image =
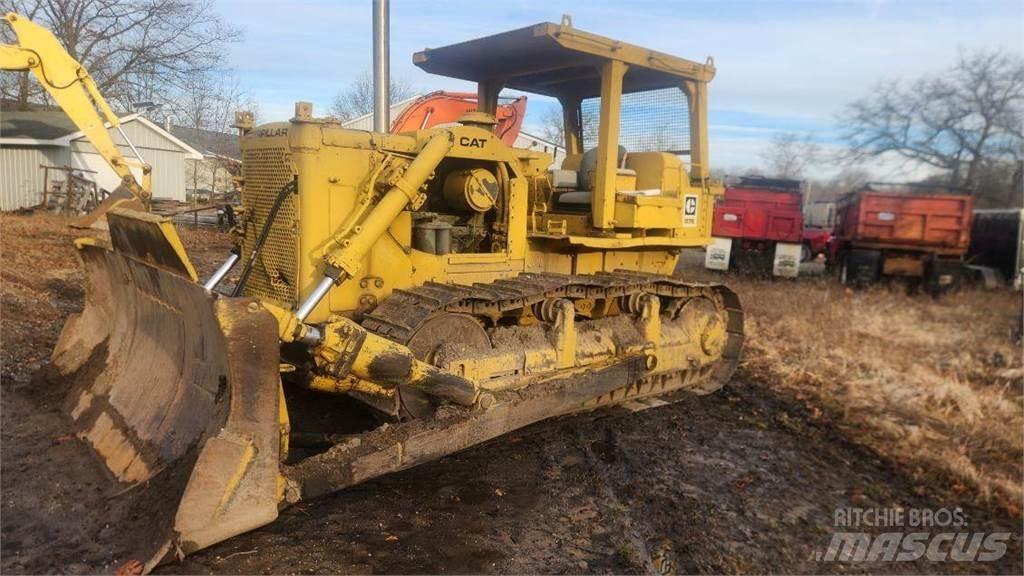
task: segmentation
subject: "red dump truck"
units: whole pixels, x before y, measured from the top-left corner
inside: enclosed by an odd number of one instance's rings
[[[920,283],[931,293],[939,293],[959,286],[963,271],[963,259],[970,243],[973,199],[970,195],[928,186],[902,184],[898,185],[873,183],[846,195],[837,204],[836,230],[832,245],[832,261],[838,269],[840,281],[850,286],[864,286],[877,282],[883,277],[905,277]]]
[[[709,269],[726,270],[734,266],[747,271],[766,273],[770,270],[773,275],[794,277],[798,274],[803,236],[801,181],[755,177],[744,177],[736,184],[727,187],[723,196],[715,206],[712,232],[713,244],[706,250],[705,265]]]

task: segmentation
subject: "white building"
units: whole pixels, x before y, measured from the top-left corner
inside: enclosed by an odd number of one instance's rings
[[[172,134],[201,153],[203,157],[201,161],[189,160],[186,164],[186,192],[189,199],[195,194],[201,202],[235,190],[234,177],[241,175],[241,162],[240,141],[238,133],[227,133],[169,124],[165,124],[165,128]]]
[[[96,182],[99,188],[111,191],[120,184],[120,179],[66,115],[60,110],[40,110],[36,111],[0,111],[0,210],[7,211],[39,205],[43,199],[44,176],[42,166],[69,167],[82,170],[83,176]],[[152,168],[153,197],[184,201],[186,197],[186,160],[203,160],[200,152],[139,114],[131,114],[121,118],[122,128]],[[115,129],[107,129],[125,157],[134,157],[131,149]]]

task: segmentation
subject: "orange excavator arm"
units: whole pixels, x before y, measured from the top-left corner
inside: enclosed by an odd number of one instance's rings
[[[391,131],[395,133],[422,130],[456,123],[463,114],[477,109],[477,94],[471,93],[437,91],[424,96],[409,105],[393,122]],[[495,115],[496,124],[495,132],[506,145],[513,146],[520,132],[526,112],[527,96],[520,96],[505,103],[500,104]]]
[[[8,71],[31,71],[40,83],[122,180],[122,184],[95,210],[78,221],[80,225],[89,226],[116,204],[127,207],[131,204],[149,204],[151,197],[151,167],[143,159],[122,128],[119,120],[99,91],[88,71],[66,51],[50,31],[15,13],[8,13],[3,18],[18,38],[18,45],[0,45],[0,69]],[[135,158],[125,158],[107,130],[107,125],[117,130],[132,150]],[[132,171],[133,165],[142,169],[143,183],[139,183]]]

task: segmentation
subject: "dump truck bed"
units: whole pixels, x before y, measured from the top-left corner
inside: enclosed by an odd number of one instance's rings
[[[802,238],[803,222],[800,192],[756,187],[743,186],[727,188],[723,200],[714,208],[713,236],[720,237],[790,243],[800,243]]]
[[[905,249],[960,255],[966,253],[970,240],[973,198],[968,195],[956,194],[864,190],[845,196],[838,206],[836,236],[857,246],[880,248]]]

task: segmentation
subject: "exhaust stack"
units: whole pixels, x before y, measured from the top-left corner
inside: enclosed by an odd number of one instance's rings
[[[374,112],[373,131],[381,133],[390,131],[390,107],[389,90],[390,86],[389,65],[390,60],[389,51],[389,0],[373,0],[373,71],[374,93]]]

